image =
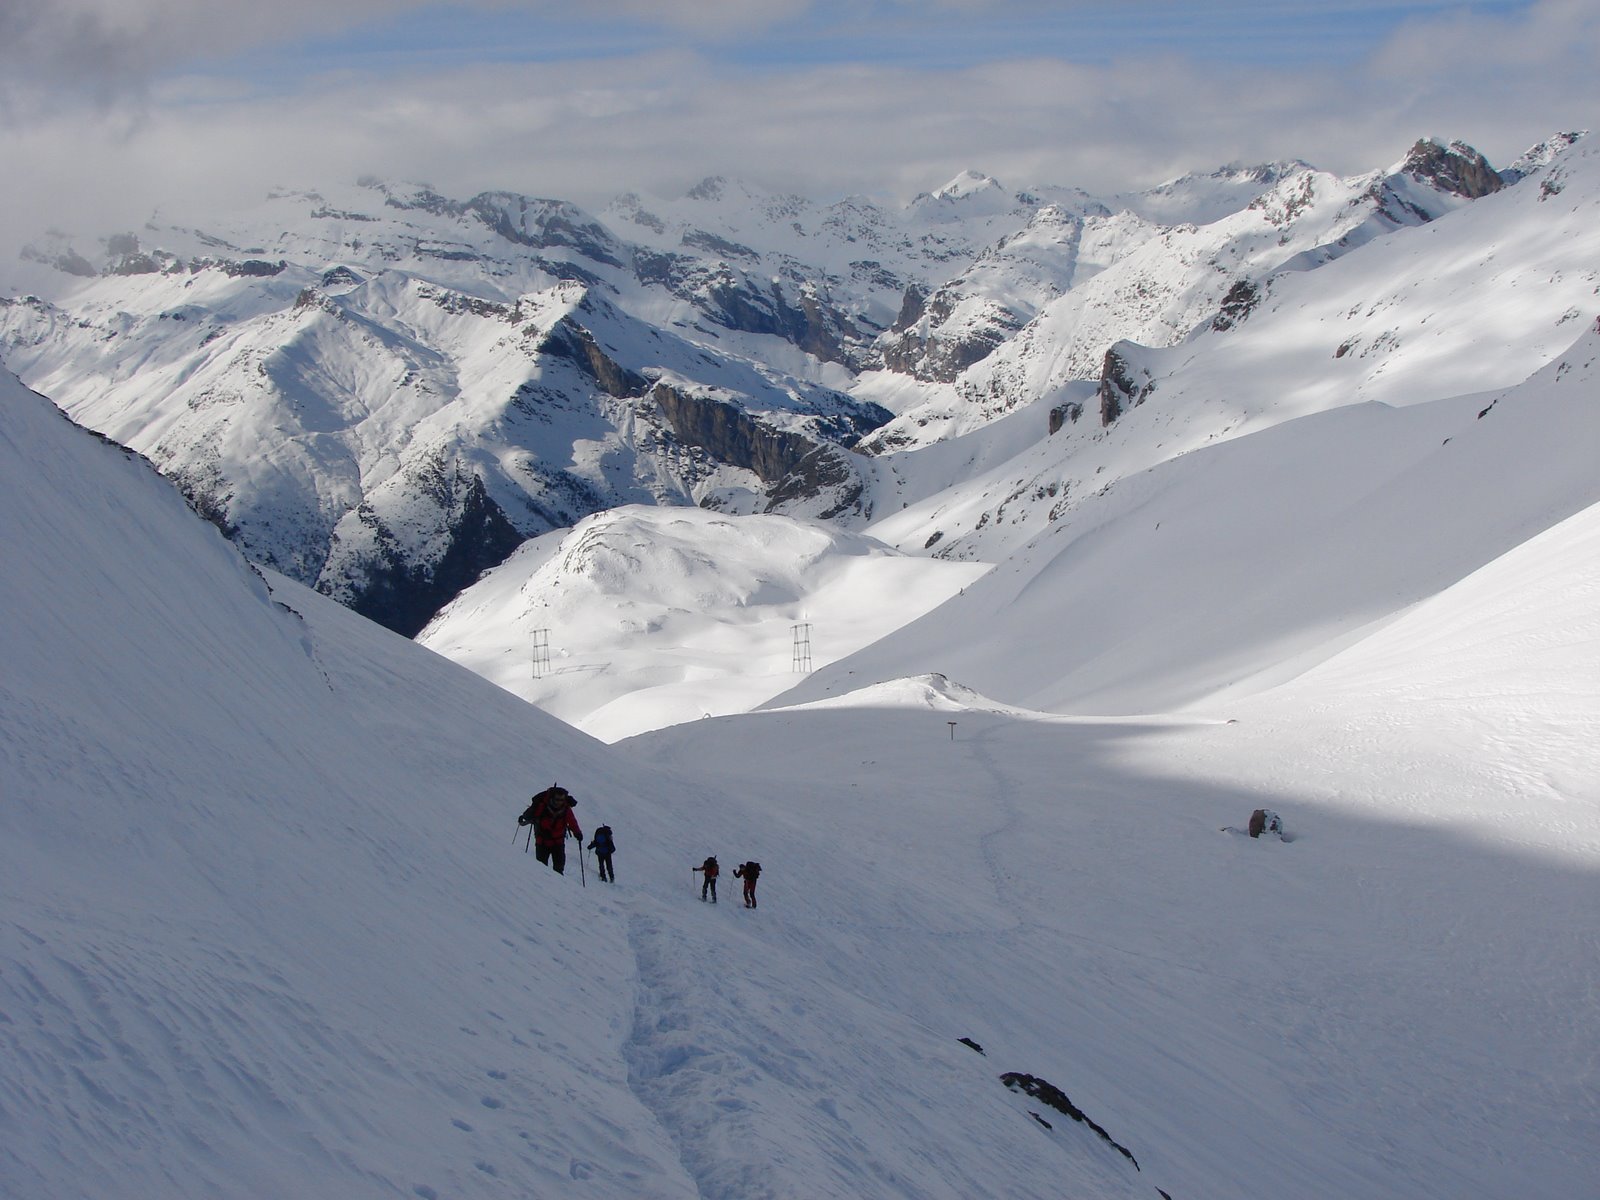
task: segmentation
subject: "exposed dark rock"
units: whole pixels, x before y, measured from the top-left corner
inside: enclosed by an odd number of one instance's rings
[[[322,286],[326,287],[356,285],[365,282],[358,274],[346,266],[340,265],[329,269],[323,275],[321,279]]]
[[[817,446],[794,466],[769,492],[767,511],[772,512],[798,502],[829,496],[829,503],[814,515],[821,520],[831,520],[852,512],[870,516],[865,505],[865,486],[856,468],[856,458],[848,451],[829,443]]]
[[[111,261],[105,273],[116,276],[130,276],[143,274],[158,273],[162,270],[162,264],[154,255],[140,251],[138,238],[133,233],[111,236],[107,243]]]
[[[687,191],[687,196],[692,199],[708,201],[720,198],[726,185],[726,180],[719,176],[709,176]]]
[[[1027,1074],[1009,1072],[1001,1075],[1001,1081],[1010,1089],[1021,1092],[1037,1099],[1074,1120],[1084,1124],[1125,1157],[1139,1170],[1137,1161],[1128,1149],[1115,1141],[1104,1129],[1092,1120],[1080,1109],[1058,1088],[1043,1079]]]
[[[705,231],[691,230],[682,235],[681,244],[717,255],[754,260],[759,258],[758,253],[749,247],[727,240]]]
[[[974,1050],[981,1055],[985,1054],[983,1047],[973,1039],[966,1037],[958,1039],[960,1043],[965,1045]]]
[[[258,258],[241,261],[223,261],[220,265],[224,272],[233,277],[271,277],[279,274],[286,269],[286,261],[269,262]]]
[[[1075,423],[1081,418],[1083,407],[1081,403],[1075,402],[1067,402],[1053,407],[1049,415],[1048,426],[1048,435],[1054,435],[1068,422]]]
[[[1297,181],[1274,188],[1251,201],[1247,208],[1261,213],[1266,220],[1276,227],[1282,228],[1290,224],[1313,203],[1316,197],[1316,175],[1308,170]]]
[[[698,396],[658,382],[651,395],[678,441],[705,450],[713,459],[754,472],[765,484],[776,484],[795,470],[804,459],[819,447],[817,443],[798,434],[769,428],[732,404],[710,397]]]
[[[469,250],[435,246],[419,243],[416,247],[416,253],[420,256],[444,261],[465,262],[479,262],[484,261],[481,256]]]
[[[351,586],[347,605],[355,611],[404,636],[413,638],[448,601],[472,584],[485,571],[503,562],[523,539],[488,495],[480,478],[474,475],[461,498],[443,497],[454,511],[449,524],[449,543],[443,555],[431,566],[407,562],[399,553],[393,537],[369,506],[363,504],[358,517],[372,531],[378,549],[375,557],[363,563],[362,577]]]
[[[1441,190],[1470,199],[1476,199],[1500,190],[1506,183],[1475,148],[1458,141],[1450,143],[1448,147],[1430,139],[1420,139],[1413,145],[1401,167],[1401,172],[1430,183]]]
[[[1212,329],[1221,332],[1231,329],[1244,320],[1258,305],[1261,297],[1258,287],[1250,280],[1241,278],[1235,281],[1223,298],[1217,315],[1212,321]]]
[[[1127,341],[1120,341],[1106,351],[1098,393],[1100,399],[1102,426],[1109,426],[1126,410],[1139,404],[1154,390],[1155,385],[1147,369],[1135,364],[1136,355],[1144,348]]]
[[[713,307],[712,316],[727,327],[739,331],[766,334],[783,338],[823,361],[848,363],[842,340],[846,336],[856,336],[856,332],[847,320],[810,289],[801,293],[798,306],[791,304],[778,283],[772,283],[763,289],[746,276],[720,271],[704,289],[704,295]]]
[[[915,283],[906,288],[899,312],[891,328],[895,332],[903,332],[919,321],[926,310],[926,295]]]
[[[26,260],[42,263],[70,275],[87,278],[97,277],[99,273],[91,262],[71,248],[53,253],[26,246],[19,256]]]
[[[572,361],[596,382],[603,392],[618,398],[636,397],[644,394],[650,384],[644,377],[623,367],[608,356],[599,346],[591,333],[569,317],[564,317],[548,332],[538,346],[539,353]]]
[[[471,315],[489,319],[508,321],[516,319],[515,310],[510,306],[450,289],[420,283],[417,288],[418,296],[431,302],[439,308],[453,315]]]
[[[536,248],[563,246],[574,250],[592,261],[622,268],[621,248],[608,231],[574,206],[562,201],[531,198],[505,192],[485,192],[460,205],[461,211],[475,217],[507,241]]]
[[[711,263],[689,256],[636,248],[633,257],[633,272],[642,283],[659,285],[692,304],[713,321],[731,330],[778,336],[822,360],[857,366],[847,345],[863,342],[862,335],[850,319],[813,288],[804,288],[792,302],[779,282],[759,283],[752,275],[722,263]]]

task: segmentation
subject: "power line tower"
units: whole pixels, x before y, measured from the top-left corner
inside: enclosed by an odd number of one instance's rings
[[[551,666],[548,628],[539,628],[532,631],[531,659],[533,679],[537,680],[551,673]]]
[[[797,673],[809,673],[812,669],[810,634],[811,625],[807,623],[797,623],[791,627],[793,641],[792,670]]]

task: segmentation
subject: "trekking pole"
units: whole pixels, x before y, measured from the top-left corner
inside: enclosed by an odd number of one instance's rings
[[[579,837],[580,846],[579,851],[580,874],[581,886],[586,887],[585,856],[581,841]]]
[[[528,829],[528,838],[525,847],[525,855],[529,850],[531,846],[531,839],[533,831],[533,823],[530,822]]]

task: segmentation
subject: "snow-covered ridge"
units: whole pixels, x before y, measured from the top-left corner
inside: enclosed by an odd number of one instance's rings
[[[608,742],[680,719],[747,710],[790,686],[798,674],[843,657],[941,603],[982,574],[984,567],[909,556],[859,535],[774,515],[734,517],[701,510],[628,507],[589,517],[570,530],[531,541],[440,613],[418,637],[422,643]]]
[[[1328,255],[1297,256],[1170,347],[1117,342],[1121,406],[1111,413],[1094,378],[952,426],[965,432],[861,467],[860,532],[783,516],[645,506],[609,511],[527,542],[446,614],[464,638],[495,622],[514,636],[472,651],[529,666],[522,639],[547,611],[595,636],[547,703],[611,707],[616,731],[681,722],[609,748],[274,573],[258,574],[137,457],[71,427],[47,402],[0,375],[0,662],[1,1108],[0,1191],[8,1195],[796,1195],[881,1200],[949,1194],[1557,1200],[1590,1186],[1600,960],[1591,952],[1600,855],[1600,557],[1596,162],[1581,141],[1519,183]],[[95,337],[44,298],[7,307],[7,327],[107,351],[106,379],[184,385],[183,341],[142,341],[116,280],[216,288],[214,306],[164,305],[169,327],[237,307],[240,373],[212,383],[208,412],[238,404],[223,383],[282,389],[305,455],[327,454],[343,420],[385,421],[421,455],[440,428],[468,429],[487,388],[412,424],[393,413],[533,345],[549,391],[513,410],[531,425],[563,420],[573,448],[644,412],[746,436],[738,372],[769,378],[752,340],[722,355],[639,315],[626,290],[568,278],[522,296],[438,277],[340,263],[303,288],[263,240],[240,239],[225,266],[102,279]],[[578,792],[580,821],[618,830],[618,885],[544,871],[507,840],[526,795],[554,778]],[[783,433],[850,413],[815,357],[750,410]],[[689,870],[709,853],[764,863],[759,911],[698,903]],[[437,505],[506,444],[471,433],[469,456],[408,473],[403,450],[370,468]],[[809,624],[817,669],[769,712],[736,716],[792,664],[794,624]],[[1057,1086],[1126,1152],[1001,1081],[1021,1073]],[[705,484],[730,511],[759,491],[754,466]],[[1293,841],[1252,840],[1238,831],[1259,806],[1283,813]],[[633,358],[634,337],[681,372]],[[360,372],[330,346],[372,352]],[[389,533],[427,543],[421,519]],[[866,645],[831,663],[852,630]]]
[[[1084,397],[1083,384],[1107,379],[1108,351],[1127,364],[1249,314],[1285,275],[1313,272],[1379,238],[1477,206],[1502,180],[1467,146],[1421,141],[1390,170],[1343,180],[1290,161],[1186,177],[1143,194],[1099,200],[1077,188],[1012,189],[975,171],[900,208],[853,197],[827,204],[713,178],[672,202],[625,196],[596,216],[565,202],[491,191],[464,200],[385,181],[273,195],[253,212],[152,222],[91,247],[60,235],[40,239],[0,307],[0,351],[9,365],[80,420],[143,451],[250,556],[409,634],[524,540],[621,504],[706,505],[728,513],[772,511],[860,528],[936,491],[951,455],[913,456],[1041,404],[1052,413],[1034,427],[1080,433],[1115,405]],[[1060,505],[1069,469],[988,502],[896,540],[901,549],[994,560]],[[1572,134],[1529,154],[1527,193],[1559,189],[1585,145]],[[1083,439],[1067,436],[1049,453],[1076,456]],[[1524,204],[1496,208],[1510,221],[1528,219]]]

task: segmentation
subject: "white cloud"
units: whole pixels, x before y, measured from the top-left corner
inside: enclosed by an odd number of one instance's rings
[[[1052,182],[1112,191],[1231,161],[1299,157],[1345,173],[1387,165],[1423,134],[1466,138],[1501,164],[1556,129],[1595,126],[1600,95],[1593,66],[1600,43],[1600,13],[1572,0],[1548,0],[1520,19],[1442,16],[1405,27],[1370,62],[1345,71],[1211,66],[1179,58],[1131,59],[1093,66],[1035,59],[941,71],[863,64],[772,70],[736,69],[693,51],[660,52],[623,59],[484,67],[401,76],[320,78],[286,95],[266,97],[205,76],[153,84],[135,104],[109,107],[43,103],[0,128],[0,166],[10,182],[0,219],[13,241],[53,223],[86,230],[135,225],[157,206],[199,208],[257,198],[272,184],[314,186],[370,174],[428,180],[454,195],[499,186],[598,204],[620,190],[676,193],[708,173],[724,173],[825,197],[856,191],[910,195],[973,165],[1015,186]],[[346,0],[344,19],[374,7],[376,0]],[[168,0],[165,20],[202,0]]]

